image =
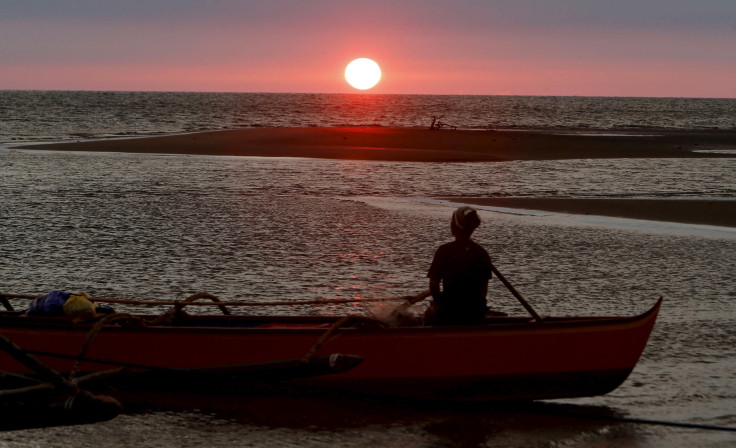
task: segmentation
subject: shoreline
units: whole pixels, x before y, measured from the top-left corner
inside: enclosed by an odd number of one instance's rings
[[[416,162],[461,162],[622,158],[736,158],[736,131],[657,131],[629,133],[596,132],[578,133],[562,130],[492,130],[430,130],[423,128],[375,128],[345,127],[341,128],[253,128],[158,136],[86,141],[13,145],[13,148],[40,150],[212,155],[221,156],[297,157],[335,159]]]
[[[482,198],[450,197],[441,199],[451,202],[474,205],[570,214],[579,215],[590,215],[689,224],[705,225],[736,228],[736,199],[715,200],[711,199],[585,199],[559,198]]]

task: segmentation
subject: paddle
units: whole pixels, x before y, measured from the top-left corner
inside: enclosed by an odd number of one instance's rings
[[[491,265],[492,271],[498,278],[509,290],[519,301],[524,307],[532,316],[537,322],[542,323],[542,319],[535,311],[531,306],[500,272],[492,263]]]

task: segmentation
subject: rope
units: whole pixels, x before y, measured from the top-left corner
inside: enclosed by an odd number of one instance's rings
[[[321,335],[317,341],[305,355],[303,358],[303,361],[306,365],[310,362],[316,353],[332,334],[336,331],[343,325],[347,323],[354,316],[346,316],[333,323],[327,331]]]
[[[202,298],[206,298],[217,304],[223,314],[227,315],[231,314],[227,307],[223,303],[219,298],[211,294],[205,292],[201,292],[193,295],[189,297],[182,302],[175,305],[175,308],[178,307],[177,312],[184,308],[184,306],[191,305],[197,300]]]
[[[349,322],[368,322],[383,325],[381,322],[373,319],[359,316],[352,315],[343,317],[332,324],[326,332],[325,331],[305,355],[301,360],[308,365],[311,361],[322,346],[338,329]]]
[[[207,304],[217,304],[221,311],[226,315],[231,315],[231,313],[221,300],[215,296],[208,293],[199,293],[189,297],[181,302],[175,302],[174,307],[158,317],[146,322],[150,325],[171,324],[174,318],[179,315],[185,306],[194,304],[195,301],[205,297],[213,301]]]

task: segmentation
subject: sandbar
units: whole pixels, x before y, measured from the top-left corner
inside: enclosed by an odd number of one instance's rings
[[[139,138],[111,139],[43,144],[26,144],[18,146],[25,149],[140,153],[280,157],[305,157],[335,159],[428,162],[452,162],[623,158],[651,158],[736,157],[736,131],[680,131],[624,133],[596,133],[502,130],[435,130],[412,128],[374,128],[346,127],[342,128],[252,128]]]
[[[533,210],[549,212],[616,217],[636,219],[729,227],[736,227],[736,200],[669,199],[599,199],[555,198],[459,198],[443,198],[452,202],[504,208]]]

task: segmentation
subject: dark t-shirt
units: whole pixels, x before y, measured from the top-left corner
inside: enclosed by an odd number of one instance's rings
[[[427,276],[432,279],[442,282],[442,293],[437,305],[437,317],[440,321],[451,322],[467,322],[482,319],[487,310],[485,293],[487,284],[492,275],[491,260],[486,250],[471,240],[457,240],[452,242],[444,244],[438,248],[435,254]]]

